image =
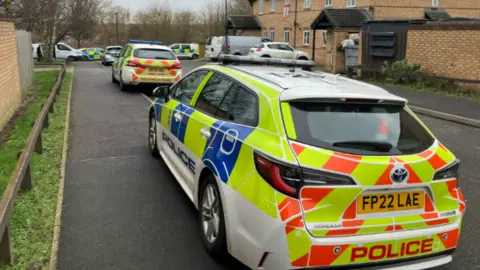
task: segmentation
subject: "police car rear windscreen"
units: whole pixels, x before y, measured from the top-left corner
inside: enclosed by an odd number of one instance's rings
[[[296,141],[318,147],[341,152],[359,155],[407,155],[421,152],[429,148],[434,143],[434,138],[403,106],[393,105],[365,104],[339,103],[290,102],[290,109],[296,135]]]
[[[171,51],[158,49],[136,49],[134,52],[134,57],[144,59],[169,60],[176,60],[176,56]]]

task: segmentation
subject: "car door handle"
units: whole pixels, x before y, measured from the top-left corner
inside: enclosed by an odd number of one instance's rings
[[[180,122],[182,120],[182,116],[179,112],[175,112],[177,113],[174,113],[174,117],[175,121]]]
[[[203,138],[206,139],[210,138],[211,137],[211,133],[205,128],[204,128],[200,130],[200,134],[201,133]]]

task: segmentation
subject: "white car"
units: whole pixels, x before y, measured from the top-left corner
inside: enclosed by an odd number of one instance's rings
[[[307,60],[311,60],[308,54],[302,51],[293,49],[288,43],[276,42],[265,42],[251,48],[249,52],[249,56],[263,57],[268,58],[290,59]]]
[[[135,40],[131,40],[128,44],[124,46],[118,57],[114,61],[112,68],[112,82],[118,82],[122,91],[128,86],[135,86],[140,84],[161,85],[171,85],[180,80],[182,73],[182,69],[181,64],[177,57],[173,52],[170,47],[161,45],[162,42]]]

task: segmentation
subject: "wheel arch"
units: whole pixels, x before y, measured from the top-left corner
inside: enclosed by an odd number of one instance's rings
[[[214,178],[218,188],[218,192],[220,193],[220,198],[221,198],[224,217],[226,237],[227,248],[230,253],[231,249],[230,244],[231,235],[229,223],[230,223],[229,216],[226,212],[227,207],[226,202],[226,198],[225,193],[221,185],[227,185],[218,179],[218,178],[213,172],[211,168],[210,168],[204,164],[204,166],[200,171],[195,191],[194,192],[194,204],[198,211],[200,211],[200,200],[199,202],[201,188],[205,181],[208,175],[212,175]]]

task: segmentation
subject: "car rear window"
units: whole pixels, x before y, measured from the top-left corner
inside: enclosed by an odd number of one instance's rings
[[[154,49],[136,49],[134,52],[134,57],[138,58],[147,59],[170,60],[175,60],[176,56],[172,52],[168,50]]]
[[[296,135],[296,141],[326,149],[360,155],[403,155],[419,153],[429,148],[434,143],[434,138],[410,113],[406,111],[403,105],[386,105],[339,103],[334,104],[313,102],[290,102],[290,109]]]

